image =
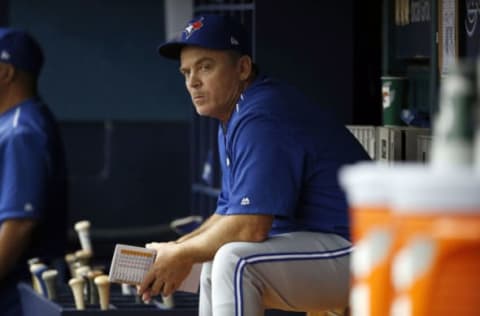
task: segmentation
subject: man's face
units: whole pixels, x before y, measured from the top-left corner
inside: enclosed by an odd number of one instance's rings
[[[241,79],[243,78],[240,59],[234,59],[228,52],[224,51],[213,50],[190,46],[188,46],[182,49],[180,59],[180,72],[184,75],[186,87],[198,114],[204,116],[216,118],[224,122],[228,120],[235,105],[244,87]]]

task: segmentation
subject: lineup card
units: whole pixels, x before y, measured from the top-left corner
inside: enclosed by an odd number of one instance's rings
[[[149,249],[141,247],[119,244],[117,244],[114,251],[110,269],[109,278],[111,282],[120,283],[124,283],[133,285],[137,285],[141,283],[145,275],[155,261],[156,253],[156,249]]]

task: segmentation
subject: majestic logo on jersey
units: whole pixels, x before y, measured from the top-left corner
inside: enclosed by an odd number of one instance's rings
[[[203,26],[203,17],[201,17],[201,18],[188,24],[184,31],[185,37],[185,39],[187,39],[196,31],[202,28]]]
[[[240,204],[243,206],[244,206],[250,205],[250,199],[248,197],[244,197],[244,199],[243,197]]]

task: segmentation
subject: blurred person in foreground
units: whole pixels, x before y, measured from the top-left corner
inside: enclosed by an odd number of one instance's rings
[[[66,224],[67,192],[64,150],[57,124],[51,112],[39,97],[37,91],[37,83],[44,59],[42,51],[36,40],[27,32],[11,28],[0,28],[0,312],[4,316],[22,315],[21,305],[17,285],[19,281],[31,279],[27,262],[29,258],[37,257],[47,265],[54,264],[55,258],[63,257],[65,250],[67,229]]]

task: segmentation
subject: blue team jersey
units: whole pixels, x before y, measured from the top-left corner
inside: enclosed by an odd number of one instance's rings
[[[369,159],[368,155],[350,132],[325,108],[313,103],[291,86],[277,82],[266,77],[259,77],[242,94],[226,126],[220,125],[218,136],[219,150],[222,172],[222,188],[217,205],[216,213],[224,215],[237,214],[273,214],[275,218],[270,235],[294,231],[313,231],[334,233],[349,239],[349,224],[346,198],[338,183],[337,174],[341,166]]]
[[[54,257],[64,256],[65,251],[67,226],[67,197],[66,174],[64,151],[57,125],[51,113],[46,106],[36,99],[31,99],[21,103],[0,115],[0,224],[9,219],[33,219],[38,222],[32,240],[31,246],[9,277],[12,283],[28,275],[26,258],[39,257],[47,262]]]

